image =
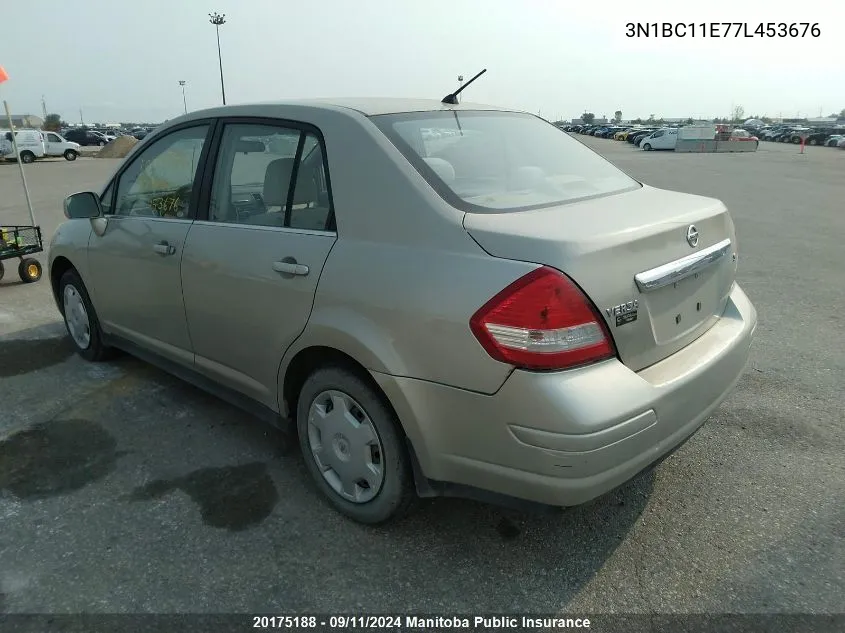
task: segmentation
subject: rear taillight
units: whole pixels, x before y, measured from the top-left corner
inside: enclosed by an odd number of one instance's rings
[[[471,330],[484,348],[494,359],[523,368],[534,369],[565,369],[610,358],[616,353],[605,325],[589,299],[565,274],[548,267],[540,267],[515,281],[480,308],[470,320]]]

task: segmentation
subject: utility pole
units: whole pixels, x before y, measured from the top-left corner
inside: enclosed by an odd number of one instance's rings
[[[184,113],[187,114],[187,109],[186,100],[185,89],[186,81],[184,80],[179,80],[179,85],[181,86],[182,92],[184,109]]]
[[[209,14],[209,22],[216,27],[218,53],[222,98],[223,105],[226,105],[225,89],[223,76],[222,59],[221,49],[220,45],[219,28],[221,25],[225,24],[225,14],[219,14],[215,12]]]
[[[47,110],[44,95],[42,95],[41,102],[44,121],[46,122],[47,116]]]

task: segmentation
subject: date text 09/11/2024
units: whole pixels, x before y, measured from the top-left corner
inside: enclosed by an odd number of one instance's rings
[[[628,22],[625,26],[625,36],[631,38],[687,38],[802,38],[807,37],[818,38],[821,34],[819,23],[800,22],[796,23],[771,22],[767,23],[724,22],[678,23],[665,22],[637,23]]]
[[[253,629],[283,629],[305,631],[319,628],[323,630],[327,627],[331,629],[345,630],[362,628],[376,630],[402,630],[451,629],[480,630],[486,631],[518,628],[527,629],[569,628],[580,629],[591,629],[591,619],[580,617],[575,618],[558,615],[534,617],[530,616],[429,616],[360,616],[338,615],[329,617],[305,616],[251,616]]]

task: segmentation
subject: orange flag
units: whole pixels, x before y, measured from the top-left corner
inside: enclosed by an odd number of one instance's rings
[[[0,83],[2,83],[8,80],[10,78],[9,77],[3,66],[0,66]]]

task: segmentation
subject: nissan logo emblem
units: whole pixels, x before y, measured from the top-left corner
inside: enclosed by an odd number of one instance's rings
[[[686,239],[689,245],[694,248],[698,245],[699,239],[699,234],[697,229],[694,225],[690,225],[687,230],[686,235]]]

